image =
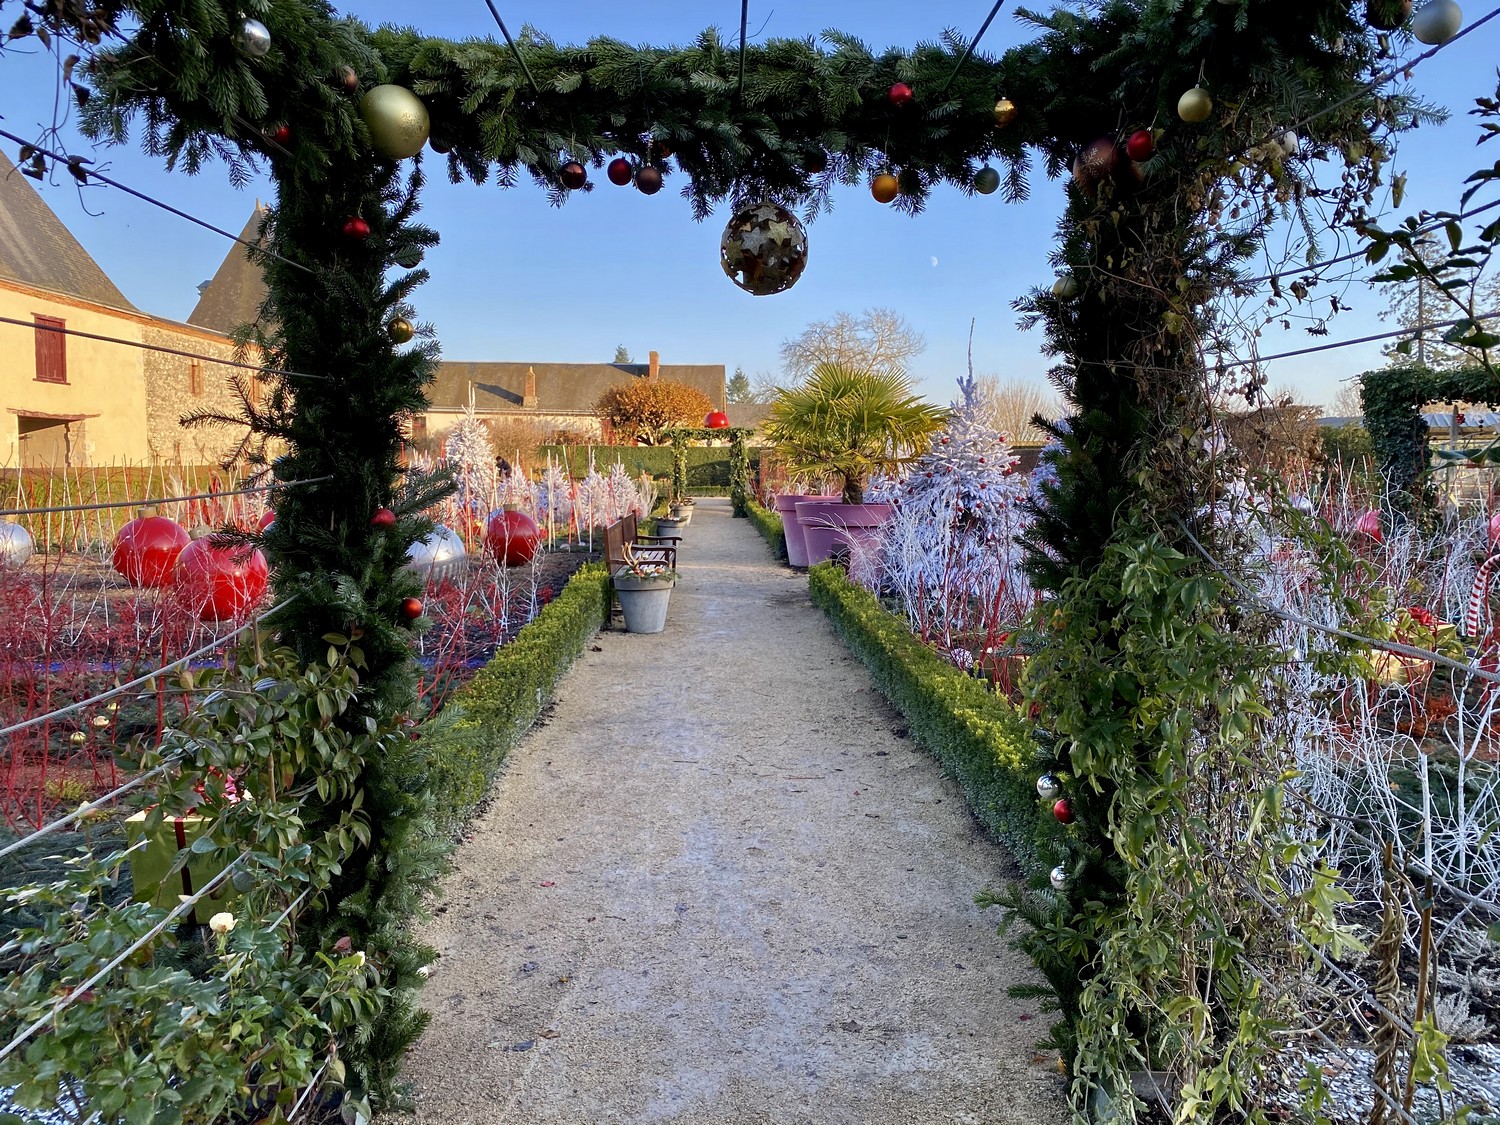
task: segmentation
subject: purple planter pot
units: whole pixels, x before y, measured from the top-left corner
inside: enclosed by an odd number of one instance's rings
[[[893,514],[889,504],[870,504],[850,505],[827,499],[815,502],[798,502],[796,509],[807,547],[808,565],[825,561],[841,546],[849,548],[855,555],[873,550],[879,527]]]
[[[799,502],[826,501],[828,497],[810,494],[787,494],[774,497],[775,509],[781,517],[789,565],[804,568],[809,565],[808,552],[803,530],[796,513],[796,506]]]

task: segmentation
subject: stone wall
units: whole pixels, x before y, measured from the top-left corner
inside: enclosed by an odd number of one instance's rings
[[[148,420],[146,440],[152,458],[189,464],[220,463],[236,449],[245,431],[244,425],[201,424],[193,426],[183,425],[182,418],[203,411],[238,417],[244,407],[230,380],[238,376],[253,393],[259,388],[253,372],[203,360],[147,350],[143,360]],[[234,360],[234,345],[221,336],[185,325],[158,321],[146,325],[142,332],[143,343],[211,357]]]

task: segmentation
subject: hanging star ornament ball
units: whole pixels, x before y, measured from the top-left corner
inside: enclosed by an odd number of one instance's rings
[[[744,207],[735,213],[726,227],[721,240],[721,263],[726,274],[741,288],[754,295],[770,295],[786,291],[798,280],[806,266],[808,247],[806,230],[793,213],[768,200]]]

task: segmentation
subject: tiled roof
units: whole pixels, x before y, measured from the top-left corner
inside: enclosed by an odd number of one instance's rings
[[[212,279],[200,295],[200,299],[187,319],[188,324],[227,335],[242,325],[255,321],[268,292],[261,267],[251,261],[247,248],[237,242],[231,248]],[[257,207],[239,237],[245,242],[256,243],[260,238],[264,211]]]
[[[487,362],[443,362],[429,394],[432,409],[461,409],[466,408],[472,383],[477,411],[483,412],[506,412],[523,410],[528,369],[536,372],[536,412],[593,412],[595,402],[608,387],[632,379],[645,377],[648,369],[646,364]],[[724,402],[725,366],[721,365],[661,365],[659,377],[697,387],[715,404]]]
[[[135,309],[5,154],[0,152],[0,278],[101,305],[131,311]]]

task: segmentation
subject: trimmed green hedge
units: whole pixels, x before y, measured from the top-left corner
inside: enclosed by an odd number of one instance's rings
[[[753,500],[747,500],[746,505],[750,522],[764,539],[775,557],[783,560],[787,558],[787,553],[783,527],[781,518],[778,512],[762,507]]]
[[[634,477],[644,471],[658,478],[670,478],[672,470],[672,446],[597,446],[543,446],[539,452],[543,458],[550,452],[554,461],[564,463],[573,476],[581,477],[587,473],[589,452],[592,448],[596,467],[605,474],[618,459]],[[704,495],[699,489],[720,489],[719,495],[727,494],[731,484],[731,448],[726,445],[721,447],[686,446],[686,484],[689,492]],[[753,447],[748,449],[752,473],[759,468],[760,450]]]
[[[983,681],[964,674],[913,636],[905,621],[884,609],[872,593],[853,583],[836,566],[826,563],[813,566],[808,574],[812,601],[824,611],[850,651],[866,665],[878,688],[905,719],[911,734],[958,782],[973,813],[987,831],[1008,848],[1029,876],[1041,867],[1036,844],[1037,830],[1046,815],[1036,797],[1032,747],[1027,724],[1008,701],[990,691]]]
[[[435,817],[440,831],[448,836],[457,833],[483,798],[505,757],[528,732],[547,703],[556,684],[606,621],[611,595],[607,572],[603,563],[590,563],[579,569],[557,596],[450,701],[425,735],[431,740],[429,783],[435,799]]]

